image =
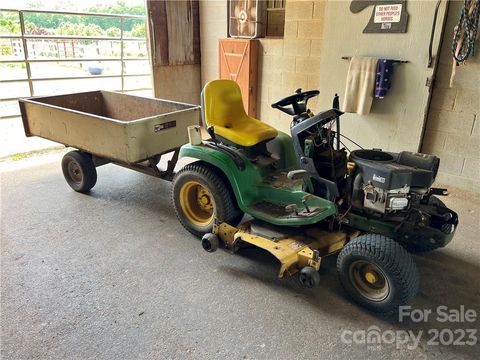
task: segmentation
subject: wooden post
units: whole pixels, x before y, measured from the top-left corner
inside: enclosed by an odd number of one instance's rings
[[[201,82],[200,73],[200,41],[199,18],[199,5],[198,0],[148,0],[147,5],[149,40],[153,71],[155,97],[158,97],[197,104],[199,103]]]

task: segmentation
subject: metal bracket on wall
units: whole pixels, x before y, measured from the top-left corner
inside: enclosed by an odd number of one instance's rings
[[[394,63],[409,63],[409,61],[407,60],[393,60]],[[347,56],[342,56],[341,59],[345,60],[349,60],[353,57]]]

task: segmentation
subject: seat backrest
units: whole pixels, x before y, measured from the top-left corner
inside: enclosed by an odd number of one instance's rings
[[[206,84],[202,92],[202,112],[204,124],[207,127],[216,125],[229,128],[234,127],[236,123],[243,121],[248,116],[245,111],[239,85],[235,82],[231,80],[213,80]]]

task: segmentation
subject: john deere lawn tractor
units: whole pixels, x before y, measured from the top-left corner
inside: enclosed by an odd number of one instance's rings
[[[299,273],[299,279],[304,286],[313,287],[319,284],[319,268],[323,257],[338,253],[337,265],[340,281],[349,295],[358,303],[376,312],[389,312],[410,301],[416,295],[419,280],[414,262],[408,251],[426,251],[445,246],[452,238],[458,222],[457,214],[445,206],[435,195],[445,195],[447,190],[432,188],[440,160],[434,156],[403,151],[398,153],[361,149],[348,152],[342,144],[337,96],[333,108],[315,115],[307,107],[308,99],[319,95],[319,91],[300,91],[271,105],[292,116],[291,137],[246,114],[238,84],[228,80],[217,80],[207,83],[202,93],[202,119],[211,139],[182,146],[179,156],[196,159],[178,172],[173,181],[173,202],[178,218],[185,228],[202,239],[202,245],[207,251],[214,252],[220,243],[234,252],[251,245],[265,249],[280,261],[279,278]]]

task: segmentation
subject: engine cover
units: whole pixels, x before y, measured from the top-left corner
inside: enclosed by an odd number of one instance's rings
[[[411,187],[428,188],[432,186],[438,168],[439,160],[436,156],[403,152],[398,154],[385,152],[376,150],[355,150],[350,155],[350,159],[360,168],[364,184],[370,183],[376,187],[387,191],[403,188],[406,186]]]
[[[399,210],[403,210],[407,208],[409,204],[409,195],[411,191],[417,193],[422,189],[425,193],[430,188],[435,178],[438,168],[439,160],[436,156],[406,152],[396,153],[389,153],[377,150],[357,150],[350,153],[350,161],[352,161],[357,165],[356,177],[362,178],[360,182],[355,181],[354,193],[358,193],[358,189],[363,191],[363,206],[368,209],[381,213],[385,213]],[[356,198],[361,201],[360,195]]]

